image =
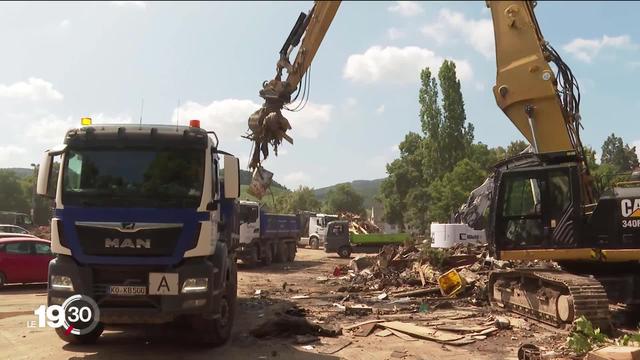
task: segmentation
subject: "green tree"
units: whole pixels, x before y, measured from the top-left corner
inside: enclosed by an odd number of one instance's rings
[[[635,147],[629,147],[629,145],[624,143],[622,138],[616,136],[613,132],[605,141],[602,147],[601,164],[608,164],[612,165],[620,172],[625,172],[630,171],[637,167],[638,167],[638,159]]]
[[[0,204],[2,204],[0,210],[7,211],[14,211],[26,213],[29,213],[30,205],[29,199],[31,198],[31,193],[27,194],[19,179],[13,171],[5,169],[0,169]]]
[[[455,211],[467,200],[469,193],[483,183],[488,173],[477,164],[468,159],[464,159],[457,164],[453,170],[431,184],[429,191],[431,198],[431,202],[430,206],[432,219],[441,222],[447,222]]]
[[[349,212],[364,216],[367,215],[363,205],[364,201],[363,197],[357,193],[349,183],[337,184],[327,195],[326,204],[326,211],[334,213],[345,212]]]
[[[275,203],[271,206],[273,211],[281,213],[295,213],[299,211],[319,211],[322,204],[316,197],[313,189],[305,186],[300,186],[299,188],[291,192],[284,192],[278,195],[275,199]]]
[[[456,73],[456,66],[454,62],[446,59],[441,66],[438,75],[439,80],[442,93],[442,105],[443,121],[439,138],[439,144],[441,148],[441,152],[447,155],[439,159],[444,165],[445,172],[451,171],[459,161],[465,158],[468,154],[469,150],[474,138],[474,126],[470,123],[466,123],[466,115],[460,83]]]
[[[528,143],[522,140],[515,140],[517,141],[512,141],[509,145],[506,150],[506,158],[509,158],[519,154],[523,151],[528,147]]]
[[[490,171],[493,167],[501,158],[499,158],[499,150],[496,148],[490,148],[486,145],[480,142],[479,143],[471,144],[468,159],[475,164],[479,166],[482,170]],[[501,148],[504,152],[505,149]]]

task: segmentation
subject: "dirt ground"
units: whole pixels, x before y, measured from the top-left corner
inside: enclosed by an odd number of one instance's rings
[[[239,268],[239,304],[231,341],[221,348],[207,349],[192,345],[174,328],[167,326],[106,330],[97,344],[88,346],[69,345],[60,340],[51,328],[39,329],[26,327],[28,322],[36,319],[32,311],[46,301],[46,287],[42,285],[9,286],[0,290],[0,359],[209,359],[213,358],[236,359],[449,359],[517,359],[517,350],[521,344],[546,342],[562,336],[550,330],[543,330],[521,319],[514,319],[514,330],[502,330],[483,340],[464,346],[444,345],[426,340],[407,341],[395,336],[380,337],[373,334],[366,337],[358,337],[347,331],[337,338],[324,337],[309,346],[295,344],[295,338],[291,336],[257,339],[248,333],[259,324],[278,316],[294,306],[306,310],[306,318],[323,326],[338,328],[377,317],[376,315],[360,316],[346,316],[332,304],[338,301],[330,297],[337,291],[337,284],[331,280],[333,269],[340,264],[348,264],[349,260],[325,253],[321,250],[299,249],[295,262],[290,264],[274,264],[265,268],[249,268],[241,264]],[[321,353],[332,345],[351,340],[350,345],[330,355]],[[467,308],[458,310],[479,312],[491,317],[487,308]],[[430,311],[432,319],[455,309]],[[298,295],[315,295],[310,299],[290,299]],[[317,281],[318,277],[329,277],[329,281]],[[420,323],[406,317],[407,322]]]

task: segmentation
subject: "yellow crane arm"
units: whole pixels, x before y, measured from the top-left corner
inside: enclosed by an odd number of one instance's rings
[[[316,1],[308,14],[301,13],[298,19],[280,52],[280,57],[276,66],[276,75],[274,79],[264,83],[260,95],[265,101],[261,108],[249,117],[249,133],[245,137],[253,141],[254,147],[249,167],[254,169],[260,167],[260,153],[266,158],[269,151],[269,145],[273,146],[277,155],[277,147],[283,139],[293,143],[293,141],[286,133],[291,127],[287,119],[282,115],[281,111],[284,106],[292,101],[291,96],[296,90],[301,91],[299,87],[304,76],[308,70],[340,5],[340,1]],[[299,44],[302,39],[293,64],[289,62],[289,57],[294,48]],[[283,70],[287,70],[287,80],[282,80]]]
[[[582,193],[585,204],[594,203],[590,176],[579,135],[580,123],[579,105],[580,97],[578,85],[571,71],[556,52],[543,37],[534,12],[535,3],[531,1],[486,1],[491,11],[494,28],[496,61],[497,69],[496,83],[493,90],[497,104],[532,146],[536,153],[567,155],[575,154],[582,173]],[[556,65],[559,77],[555,75],[550,62]]]

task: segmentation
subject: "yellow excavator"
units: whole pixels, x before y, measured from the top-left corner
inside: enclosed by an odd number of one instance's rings
[[[534,13],[535,1],[486,1],[494,24],[497,72],[496,83],[493,90],[497,104],[530,144],[531,151],[508,159],[496,165],[493,173],[483,186],[484,206],[474,206],[474,193],[459,219],[475,228],[485,228],[491,255],[496,259],[525,261],[552,260],[560,264],[561,270],[536,267],[493,271],[489,277],[488,296],[491,304],[558,327],[567,327],[578,317],[585,316],[602,329],[609,326],[609,303],[637,304],[640,300],[640,187],[615,187],[597,198],[579,134],[581,127],[579,86],[570,69],[543,36]],[[317,1],[308,13],[301,13],[281,50],[274,79],[264,83],[260,95],[264,100],[263,107],[250,116],[248,137],[254,144],[250,166],[258,176],[261,172],[261,157],[268,156],[270,145],[276,151],[283,139],[293,143],[286,133],[291,127],[281,111],[296,100],[305,101],[308,69],[341,3],[332,1]],[[488,220],[483,223],[481,214],[488,208]],[[294,48],[298,48],[293,64],[289,59]]]

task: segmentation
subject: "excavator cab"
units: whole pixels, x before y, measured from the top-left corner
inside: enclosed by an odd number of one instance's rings
[[[580,209],[580,191],[578,169],[576,165],[559,164],[506,170],[498,173],[494,191],[494,203],[492,207],[494,226],[492,226],[496,254],[499,258],[504,251],[574,248],[581,246],[579,242],[582,219]]]

